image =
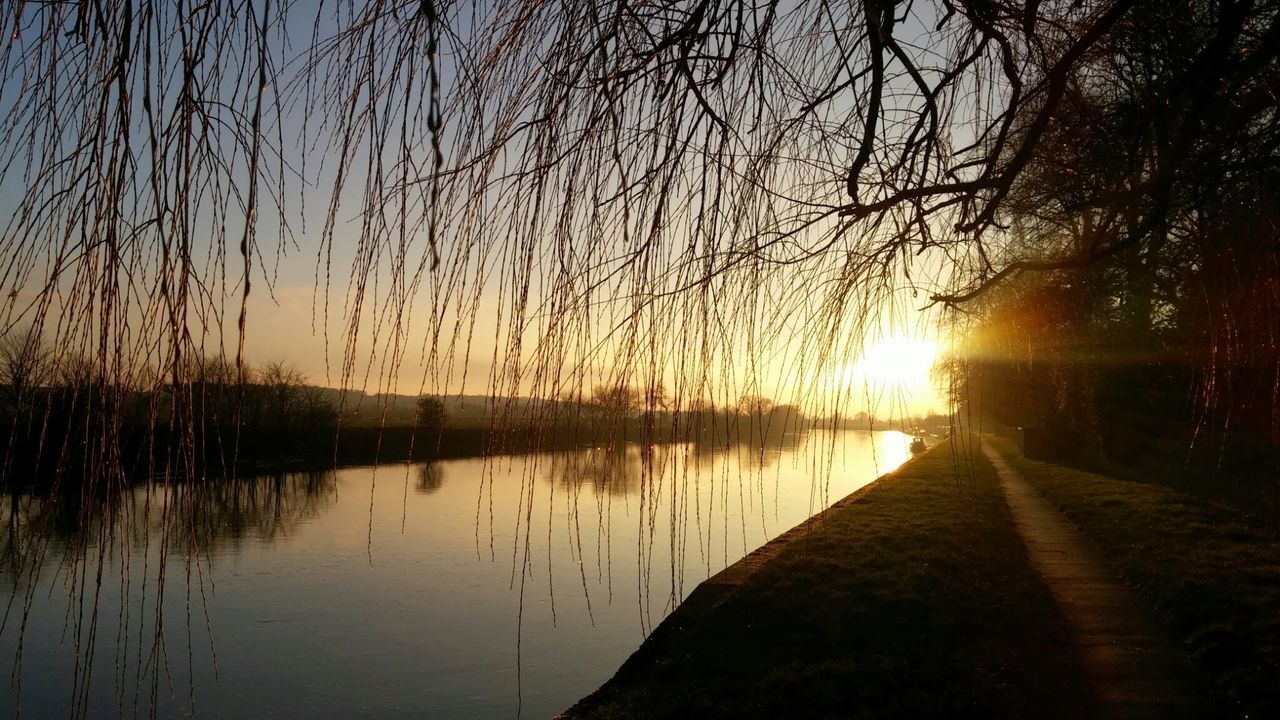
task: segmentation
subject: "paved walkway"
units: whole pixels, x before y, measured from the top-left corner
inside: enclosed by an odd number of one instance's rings
[[[1111,570],[1086,537],[1032,487],[984,440],[982,449],[995,468],[1020,533],[1028,547],[1030,559],[1060,605],[1079,643],[1085,668],[1095,685],[1100,702],[1110,718],[1198,718],[1218,716],[1211,705],[1190,689],[1200,687],[1196,672],[1185,655],[1177,650],[1160,631],[1145,603]]]

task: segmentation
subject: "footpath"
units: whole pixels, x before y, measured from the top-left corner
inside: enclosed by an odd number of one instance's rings
[[[981,450],[994,467],[1019,532],[1028,549],[1029,560],[1056,599],[1072,630],[1085,672],[1091,680],[1103,714],[1110,718],[1137,719],[1213,717],[1214,713],[1196,671],[1185,654],[1175,648],[1157,624],[1150,609],[1111,569],[1083,534],[984,440]]]

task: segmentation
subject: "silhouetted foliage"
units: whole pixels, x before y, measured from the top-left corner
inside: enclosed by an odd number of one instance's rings
[[[1187,464],[1217,475],[1272,477],[1280,470],[1280,350],[1280,220],[1276,192],[1280,187],[1280,118],[1272,89],[1280,74],[1275,62],[1280,36],[1274,3],[1190,2],[1135,4],[1120,21],[1117,32],[1098,41],[1063,78],[1063,93],[1057,113],[1043,128],[1047,151],[1030,156],[1001,213],[1010,240],[995,260],[1051,254],[1077,260],[1012,282],[979,304],[967,352],[969,388],[960,395],[1001,421],[1080,437],[1087,458],[1141,467],[1159,476],[1175,475]]]
[[[439,397],[424,395],[418,398],[416,406],[416,424],[418,428],[430,433],[438,433],[445,423],[446,419],[446,413],[444,403]]]

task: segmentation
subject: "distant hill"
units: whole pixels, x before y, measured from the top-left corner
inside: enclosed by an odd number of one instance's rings
[[[321,388],[327,399],[341,409],[343,425],[348,427],[399,426],[414,425],[418,396],[398,394],[371,394],[360,391],[345,391],[329,388]],[[496,399],[486,395],[442,396],[445,407],[446,427],[473,427],[490,425],[497,409],[508,419],[519,419],[547,406],[546,401],[520,397],[501,397]]]

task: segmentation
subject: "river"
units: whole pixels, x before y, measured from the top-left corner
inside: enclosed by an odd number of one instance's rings
[[[182,491],[134,489],[109,513],[76,513],[27,496],[0,514],[6,533],[0,565],[0,592],[8,600],[0,643],[12,679],[0,692],[0,716],[49,717],[175,717],[244,718],[340,717],[543,718],[558,713],[605,681],[652,630],[701,580],[907,459],[909,438],[897,432],[816,431],[771,448],[736,446],[714,452],[690,445],[604,449],[268,476]]]

